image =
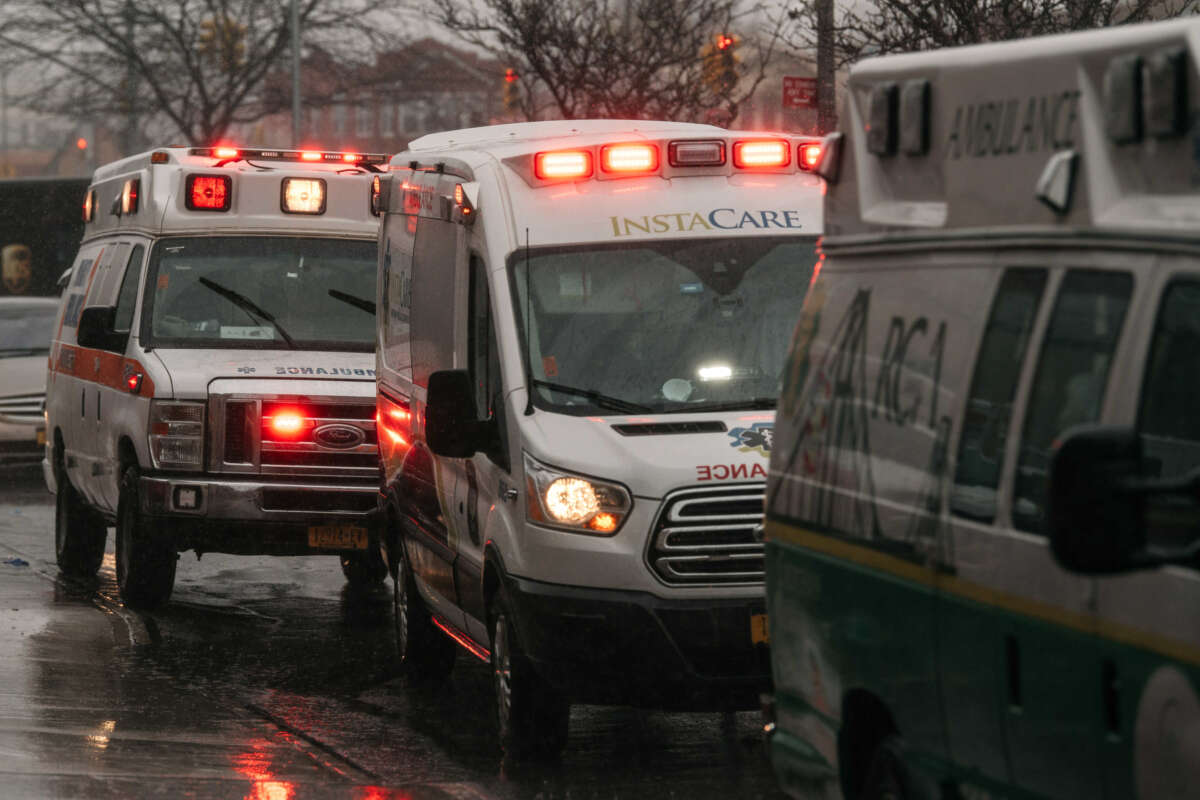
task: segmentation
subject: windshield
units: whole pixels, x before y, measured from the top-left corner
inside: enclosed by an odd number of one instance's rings
[[[354,299],[372,304],[375,292],[376,244],[372,241],[286,237],[197,237],[164,239],[155,246],[147,282],[149,314],[144,314],[144,333],[155,347],[269,348],[317,350],[374,350],[374,314]]]
[[[744,239],[651,242],[626,245],[532,251],[527,261],[522,251],[512,255],[512,276],[518,316],[530,318],[528,357],[534,385],[534,403],[540,407],[574,414],[708,411],[774,407],[789,342],[815,262],[813,237]]]
[[[18,307],[0,307],[0,357],[9,357],[44,354],[49,352],[57,310],[54,304]]]

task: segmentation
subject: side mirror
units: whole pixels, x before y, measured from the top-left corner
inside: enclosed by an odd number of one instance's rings
[[[77,342],[80,347],[95,348],[113,351],[123,351],[126,341],[125,335],[114,332],[116,307],[109,306],[103,307],[95,306],[83,309],[79,319],[77,330]]]
[[[431,373],[429,377],[425,415],[425,438],[432,452],[440,456],[455,458],[466,458],[486,448],[488,443],[488,422],[477,420],[474,401],[474,388],[467,370],[445,370]]]
[[[1063,434],[1051,458],[1046,513],[1047,532],[1055,559],[1066,569],[1083,574],[1104,574],[1130,569],[1137,565],[1145,548],[1146,495],[1138,486],[1142,472],[1141,441],[1132,429],[1081,425]]]

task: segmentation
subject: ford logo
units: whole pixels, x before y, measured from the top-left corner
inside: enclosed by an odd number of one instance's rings
[[[337,423],[320,426],[313,431],[313,439],[323,447],[338,449],[350,449],[363,443],[367,437],[361,428],[352,425]]]

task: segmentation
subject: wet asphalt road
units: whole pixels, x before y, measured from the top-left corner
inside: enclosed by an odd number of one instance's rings
[[[517,766],[503,763],[496,747],[487,666],[462,651],[452,679],[437,691],[410,688],[392,669],[390,585],[365,594],[347,592],[335,558],[259,558],[182,554],[173,600],[160,611],[141,615],[121,606],[114,581],[112,543],[97,581],[69,583],[58,574],[53,555],[53,503],[37,472],[0,475],[0,798],[199,797],[281,800],[312,797],[377,799],[500,798],[611,800],[618,798],[781,798],[763,752],[757,714],[673,714],[581,705],[572,710],[570,740],[561,763]]]

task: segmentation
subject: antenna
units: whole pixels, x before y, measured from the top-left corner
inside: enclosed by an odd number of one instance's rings
[[[529,253],[529,227],[525,228],[525,267],[526,299],[525,320],[526,356],[527,402],[524,412],[526,416],[534,414],[532,399],[534,389],[531,344],[531,330],[532,326],[531,313],[531,279]]]

